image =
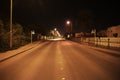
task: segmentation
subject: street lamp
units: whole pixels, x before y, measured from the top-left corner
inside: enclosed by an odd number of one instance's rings
[[[57,28],[54,28],[54,31],[57,31]]]
[[[72,22],[69,20],[67,20],[66,24],[69,25],[70,25],[70,33],[72,33]]]
[[[12,0],[10,0],[10,48],[12,48],[12,8],[13,4],[12,6]]]
[[[66,27],[68,31],[67,37],[69,38],[73,36],[72,33],[72,22],[69,20],[66,21],[67,26],[71,26],[69,27],[70,28]]]
[[[33,36],[35,33],[35,31],[33,30],[31,30],[31,42],[32,44]]]
[[[68,26],[70,23],[70,21],[67,21]]]

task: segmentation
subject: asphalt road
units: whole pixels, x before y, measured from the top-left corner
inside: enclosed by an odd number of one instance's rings
[[[81,45],[77,43],[69,41],[46,41],[35,47],[30,50],[27,51],[15,56],[8,59],[2,62],[0,62],[0,80],[120,80],[120,52],[116,52],[111,50],[101,49],[83,45]]]

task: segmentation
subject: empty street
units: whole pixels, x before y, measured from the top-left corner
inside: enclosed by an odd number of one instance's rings
[[[0,62],[0,80],[120,80],[120,52],[101,48],[96,48],[91,46],[83,45],[70,41],[66,40],[56,41],[51,41],[53,40],[50,41],[40,42],[38,45],[26,51],[24,51],[16,55],[10,57]]]

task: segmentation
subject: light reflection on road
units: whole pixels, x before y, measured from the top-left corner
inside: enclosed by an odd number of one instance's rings
[[[68,69],[66,68],[68,67],[66,63],[66,59],[65,61],[64,56],[62,53],[60,49],[60,47],[61,46],[57,45],[56,49],[57,53],[56,51],[56,56],[55,60],[56,58],[55,63],[56,61],[55,65],[56,66],[55,69],[56,76],[55,74],[56,78],[55,80],[71,80],[71,75],[68,73],[70,73]]]

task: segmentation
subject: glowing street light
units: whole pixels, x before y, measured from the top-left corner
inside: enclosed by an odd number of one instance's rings
[[[70,23],[70,21],[67,21],[68,26]]]
[[[66,26],[67,38],[69,38],[73,36],[72,33],[72,21],[68,20],[67,19],[66,24],[68,26],[70,27],[67,27]]]
[[[69,25],[70,25],[70,31],[72,34],[72,22],[69,20],[67,20],[66,24]]]
[[[55,31],[57,31],[57,28],[54,28]]]

